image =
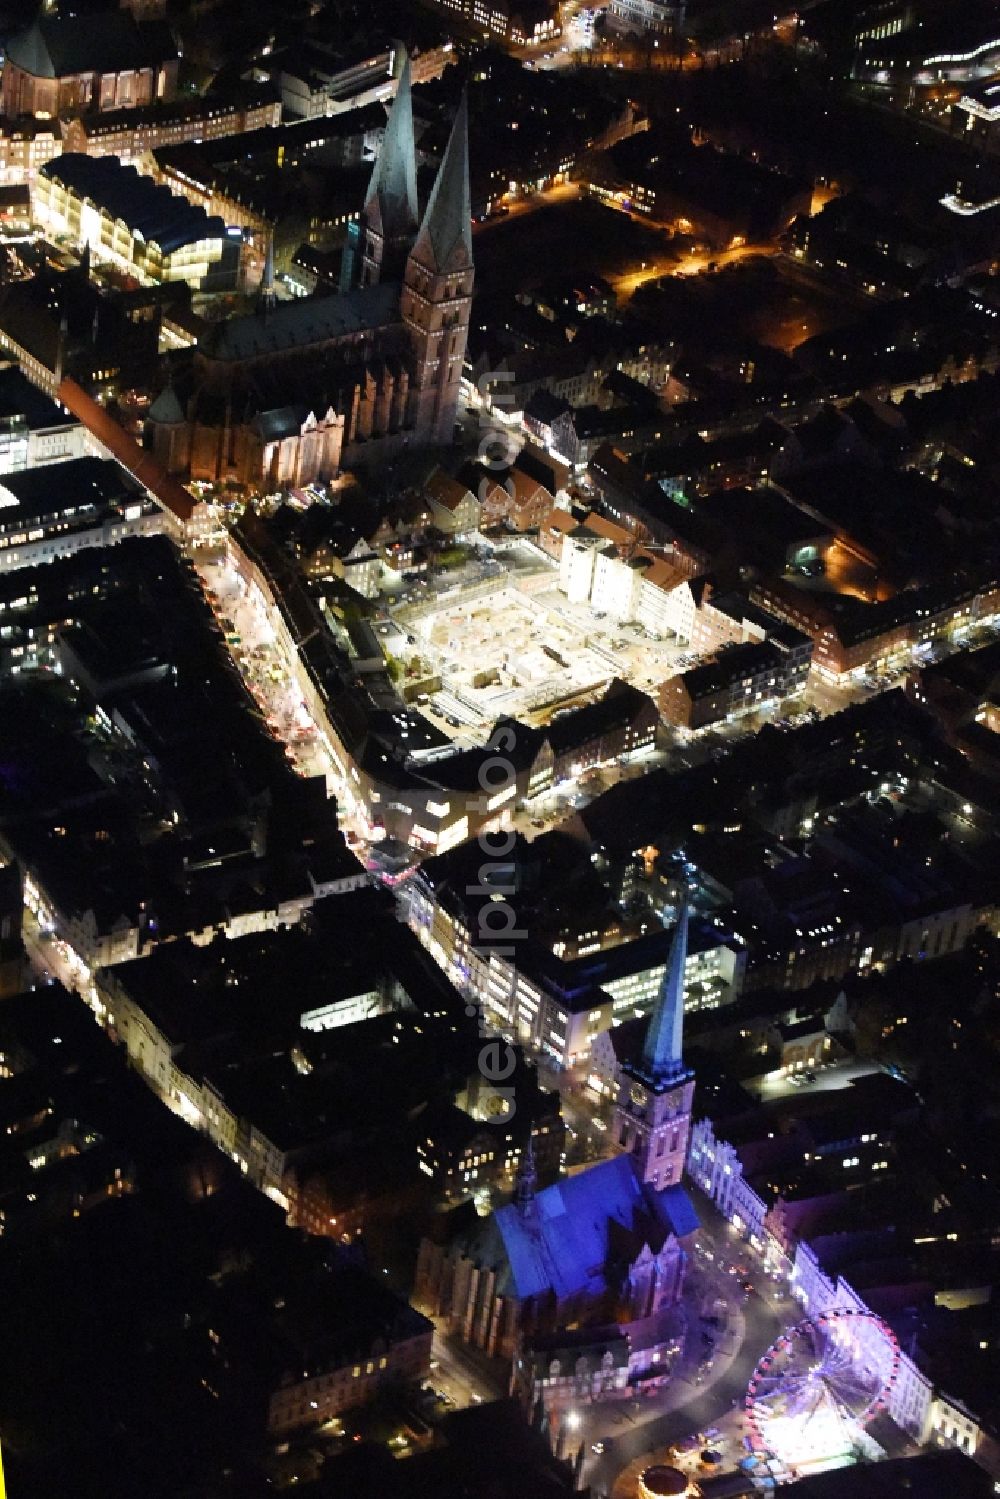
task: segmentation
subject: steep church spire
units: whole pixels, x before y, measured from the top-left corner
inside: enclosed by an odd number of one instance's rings
[[[521,1215],[525,1216],[532,1210],[537,1186],[537,1173],[534,1154],[533,1137],[529,1128],[529,1135],[523,1151],[515,1182],[515,1203]]]
[[[389,113],[383,138],[375,163],[365,203],[365,219],[368,227],[387,241],[412,234],[418,224],[418,208],[415,147],[412,108],[410,58],[405,54],[394,100]]]
[[[668,1084],[678,1080],[686,1074],[682,1054],[683,1040],[684,982],[688,943],[688,905],[685,897],[681,903],[667,963],[656,1002],[646,1033],[642,1058],[642,1071],[654,1084]]]
[[[687,1152],[695,1084],[693,1074],[685,1065],[682,1057],[684,985],[688,932],[688,907],[685,899],[681,904],[660,991],[647,1027],[641,1059],[622,1063],[616,1115],[617,1143],[631,1154],[639,1179],[659,1190],[681,1183]]]
[[[274,240],[273,231],[268,237],[262,274],[258,292],[258,307],[263,311],[267,312],[273,310],[276,302],[274,262]]]
[[[472,266],[471,200],[468,147],[468,107],[467,94],[464,88],[443,160],[429,198],[413,252],[414,259],[429,271],[442,273],[462,270]]]

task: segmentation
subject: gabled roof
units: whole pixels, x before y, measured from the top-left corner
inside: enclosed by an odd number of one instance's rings
[[[467,97],[464,90],[442,163],[430,195],[412,255],[419,264],[434,272],[445,272],[466,269],[472,265],[471,202],[468,156],[468,110]]]
[[[548,424],[570,409],[569,403],[563,398],[555,395],[544,387],[539,387],[529,398],[525,406],[524,415],[544,424]]]
[[[545,733],[556,755],[567,755],[577,748],[599,737],[636,724],[653,712],[653,704],[649,696],[623,679],[615,678],[601,698],[577,708],[546,726]]]
[[[542,530],[556,532],[566,535],[575,530],[578,524],[575,516],[569,511],[554,506],[542,525]]]
[[[682,570],[661,557],[650,557],[649,563],[643,574],[643,581],[667,592],[672,591],[691,581]],[[636,560],[645,559],[648,554],[640,552]]]
[[[777,667],[781,659],[781,652],[768,642],[748,642],[732,644],[721,651],[716,658],[687,670],[674,679],[682,683],[691,701],[710,696],[750,677],[759,672]]]
[[[513,499],[515,504],[524,504],[538,495],[544,495],[551,505],[554,498],[550,491],[537,478],[523,471],[515,465],[508,473],[505,483],[513,488]]]
[[[424,493],[428,499],[453,512],[466,498],[475,499],[467,485],[455,478],[439,467],[429,476],[424,485]]]
[[[566,487],[571,472],[567,465],[547,452],[530,442],[525,444],[514,463],[514,468],[536,479],[554,494]]]

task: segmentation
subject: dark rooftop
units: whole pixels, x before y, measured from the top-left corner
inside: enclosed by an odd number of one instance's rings
[[[48,514],[90,510],[98,512],[126,500],[137,501],[139,497],[136,484],[116,462],[88,456],[57,464],[5,474],[0,479],[0,527],[13,520],[26,519]],[[11,512],[16,506],[16,518]]]
[[[73,420],[43,392],[27,378],[19,368],[13,366],[0,371],[0,421],[7,418],[24,417],[30,430],[35,431],[46,428],[68,424]]]
[[[189,244],[225,237],[226,227],[221,217],[207,215],[205,211],[112,156],[96,157],[70,151],[46,164],[41,172],[120,221],[133,233],[158,246],[164,254],[170,254]]]
[[[160,21],[137,23],[125,9],[105,13],[71,14],[62,16],[42,15],[27,29],[8,40],[6,51],[7,61],[37,78],[58,78],[81,73],[114,73],[152,67],[177,57],[177,48],[168,26]]]

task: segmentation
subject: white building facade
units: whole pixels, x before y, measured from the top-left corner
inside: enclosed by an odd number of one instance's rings
[[[768,1234],[764,1221],[769,1207],[745,1180],[736,1147],[716,1137],[710,1119],[701,1119],[692,1125],[687,1166],[693,1180],[709,1196],[722,1215],[765,1260],[765,1264],[788,1264],[781,1255],[768,1254]],[[887,1411],[898,1426],[917,1442],[957,1447],[971,1457],[988,1438],[980,1420],[961,1402],[934,1387],[933,1381],[919,1368],[914,1358],[904,1350],[900,1354],[897,1376],[887,1398]],[[808,1318],[837,1308],[868,1314],[871,1310],[847,1279],[826,1274],[812,1245],[801,1239],[787,1273],[788,1287]],[[873,1322],[869,1336],[881,1339],[884,1335]]]

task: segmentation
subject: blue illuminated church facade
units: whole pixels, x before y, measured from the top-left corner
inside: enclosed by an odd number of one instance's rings
[[[416,1300],[433,1314],[445,1317],[452,1333],[491,1355],[511,1357],[538,1337],[549,1337],[562,1329],[617,1325],[622,1328],[669,1311],[681,1298],[688,1252],[699,1222],[683,1182],[695,1081],[683,1061],[683,981],[687,944],[687,911],[682,908],[664,976],[639,1060],[624,1067],[613,1128],[618,1154],[538,1191],[531,1152],[527,1152],[513,1200],[442,1245],[424,1240],[418,1261]]]

